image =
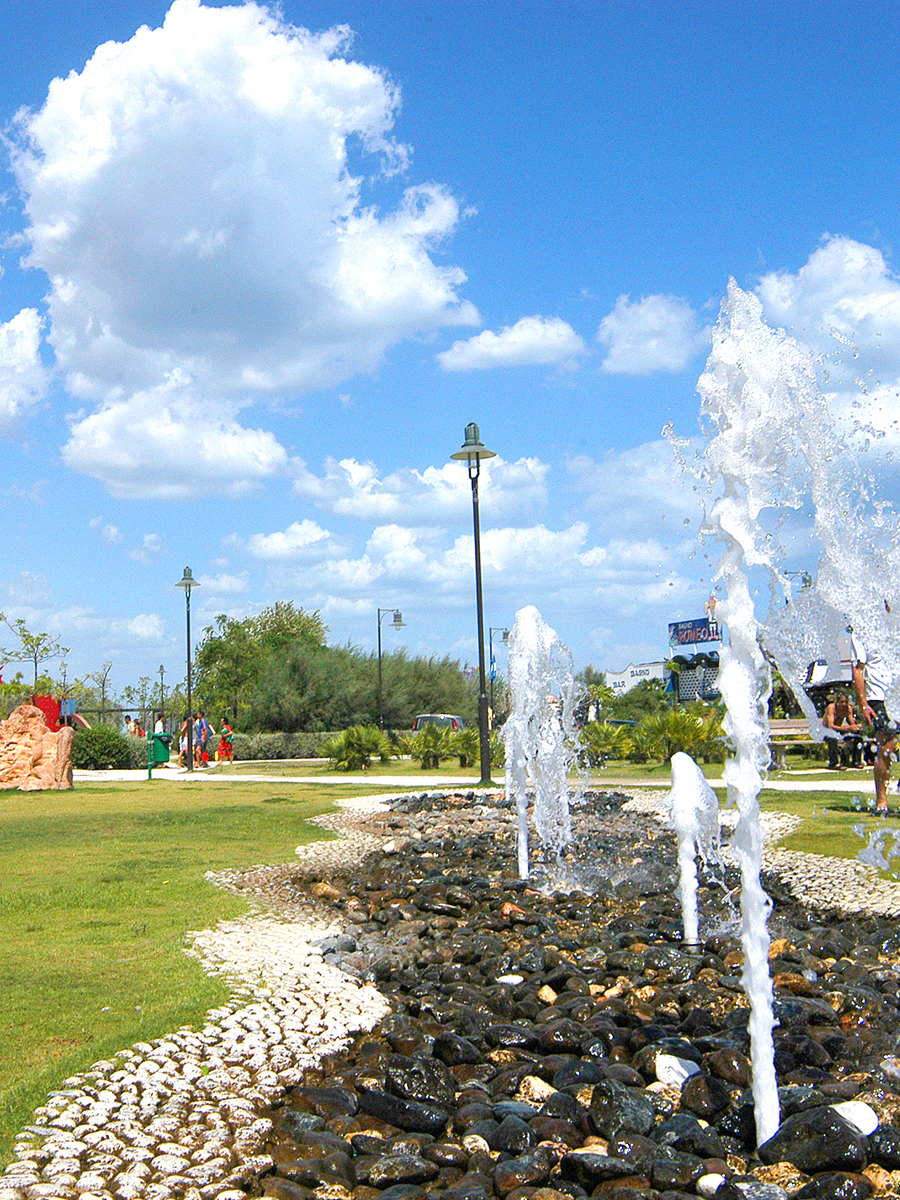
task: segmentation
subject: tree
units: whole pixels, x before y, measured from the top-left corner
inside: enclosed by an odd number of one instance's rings
[[[76,688],[81,689],[85,699],[98,697],[99,703],[100,723],[105,723],[108,695],[109,675],[113,664],[107,660],[98,671],[87,675],[80,680],[76,680]],[[88,686],[91,682],[96,684],[96,691]]]
[[[12,649],[0,649],[0,656],[4,663],[29,661],[33,664],[34,696],[38,693],[39,664],[65,655],[70,651],[48,633],[34,633],[29,630],[22,619],[16,619],[11,623],[4,614],[0,613],[0,620],[18,640],[19,645]]]
[[[614,704],[616,699],[616,694],[606,681],[606,674],[597,670],[590,664],[576,674],[576,682],[580,685],[581,695],[575,707],[575,721],[582,726],[590,720],[602,720]]]
[[[141,676],[135,686],[130,685],[125,688],[121,695],[121,699],[124,704],[132,707],[139,711],[141,716],[141,722],[147,730],[153,727],[150,717],[153,702],[154,682],[147,676]]]
[[[220,613],[213,626],[207,627],[195,656],[195,690],[200,705],[212,714],[230,710],[235,725],[241,722],[245,715],[247,693],[274,659],[299,647],[314,648],[323,646],[327,630],[318,613],[308,613],[289,602],[278,602],[256,616],[237,620]]]

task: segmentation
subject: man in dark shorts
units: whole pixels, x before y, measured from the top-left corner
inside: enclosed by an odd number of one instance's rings
[[[886,694],[891,681],[887,666],[879,653],[868,647],[855,634],[851,633],[853,661],[853,683],[864,718],[872,724],[877,748],[873,769],[876,797],[876,812],[884,815],[888,814],[887,786],[891,770],[891,757],[895,751],[897,730],[886,709]]]

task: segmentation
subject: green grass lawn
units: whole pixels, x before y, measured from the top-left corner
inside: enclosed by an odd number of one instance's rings
[[[270,784],[153,782],[82,785],[69,792],[0,792],[0,1161],[8,1154],[9,1138],[28,1121],[33,1108],[68,1075],[135,1042],[202,1022],[205,1012],[227,997],[226,985],[206,975],[198,963],[181,952],[186,934],[247,910],[243,902],[204,880],[206,870],[290,861],[297,844],[330,836],[306,819],[330,810],[337,794],[359,792],[359,786],[327,790],[294,784],[285,792]]]

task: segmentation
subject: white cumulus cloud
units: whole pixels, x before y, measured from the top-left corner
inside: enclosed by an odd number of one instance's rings
[[[335,553],[336,544],[332,534],[310,519],[292,523],[286,530],[267,534],[257,533],[244,540],[243,545],[253,559],[273,562],[306,559]],[[232,544],[241,545],[241,539],[231,538]]]
[[[878,249],[845,237],[831,237],[820,246],[797,272],[775,271],[762,276],[757,289],[768,324],[779,326],[815,350],[845,363],[852,374],[868,368],[895,376],[900,374],[900,282]]]
[[[507,366],[570,364],[586,351],[584,340],[562,318],[523,317],[513,325],[502,329],[498,334],[485,330],[471,338],[457,341],[449,349],[438,354],[437,359],[443,369],[450,371],[481,370]]]
[[[585,455],[575,456],[567,465],[577,489],[584,493],[595,527],[606,532],[625,532],[637,538],[660,535],[664,530],[668,539],[695,540],[703,513],[702,494],[693,475],[682,469],[670,444],[661,439],[621,451],[612,451],[599,461]],[[691,456],[699,446],[699,442],[686,448],[686,455]]]
[[[20,421],[38,406],[45,396],[49,381],[49,374],[40,357],[41,332],[42,320],[34,308],[25,308],[10,320],[0,324],[0,435],[14,431]]]
[[[335,514],[367,521],[391,521],[422,525],[460,518],[471,509],[471,486],[466,469],[457,461],[421,470],[407,468],[381,475],[374,464],[347,458],[326,460],[324,476],[317,476],[303,467],[296,471],[295,489],[301,495]],[[546,499],[546,477],[550,468],[535,458],[522,458],[511,464],[498,456],[489,460],[479,478],[479,493],[494,515],[509,512],[526,514],[543,505]]]
[[[127,630],[133,636],[141,640],[158,640],[163,636],[164,625],[160,617],[155,614],[138,614],[136,617],[127,622]]]
[[[699,328],[696,314],[688,302],[680,297],[656,294],[644,297],[633,303],[626,294],[619,297],[613,310],[601,321],[597,337],[607,352],[601,368],[608,373],[643,375],[658,371],[681,371],[709,342],[709,330]]]
[[[226,406],[225,424],[214,433],[220,452],[201,444],[198,456],[200,490],[244,486],[277,470],[285,454],[270,435],[230,425],[239,407],[263,396],[277,397],[324,387],[375,367],[389,347],[405,338],[449,325],[477,324],[476,309],[457,294],[465,275],[431,254],[459,222],[458,204],[438,183],[408,186],[399,201],[388,177],[406,164],[406,151],[391,135],[400,96],[384,72],[345,57],[350,34],[343,26],[318,35],[289,25],[276,12],[253,3],[209,8],[196,0],[174,0],[161,28],[142,27],[128,42],[102,44],[81,71],[52,82],[44,107],[21,115],[13,161],[28,220],[28,263],[49,275],[48,338],[71,393],[101,406],[98,415],[80,415],[65,455],[70,466],[100,478],[119,495],[186,495],[182,464],[164,435],[130,438],[124,455],[117,444],[133,397],[153,393],[178,376],[206,406]],[[33,358],[36,313],[21,332],[21,358]],[[163,442],[161,470],[153,467]],[[137,477],[147,467],[149,487]]]
[[[238,497],[270,477],[287,474],[289,461],[287,453],[270,431],[245,428],[227,415],[203,415],[203,404],[194,392],[175,380],[160,388],[141,392],[127,399],[108,401],[95,413],[73,417],[70,437],[62,451],[63,459],[71,468],[100,479],[114,496],[121,498],[189,499],[220,492]]]

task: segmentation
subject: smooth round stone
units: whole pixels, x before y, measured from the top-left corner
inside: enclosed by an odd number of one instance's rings
[[[689,1076],[700,1072],[700,1067],[695,1063],[676,1056],[664,1053],[656,1055],[655,1065],[656,1077],[659,1082],[668,1086],[680,1088]]]
[[[725,1176],[717,1173],[710,1173],[700,1177],[696,1182],[694,1186],[697,1194],[706,1200],[710,1200],[720,1186],[725,1180]]]
[[[868,1136],[875,1132],[879,1124],[879,1119],[874,1109],[863,1101],[849,1100],[830,1107],[862,1134]]]

